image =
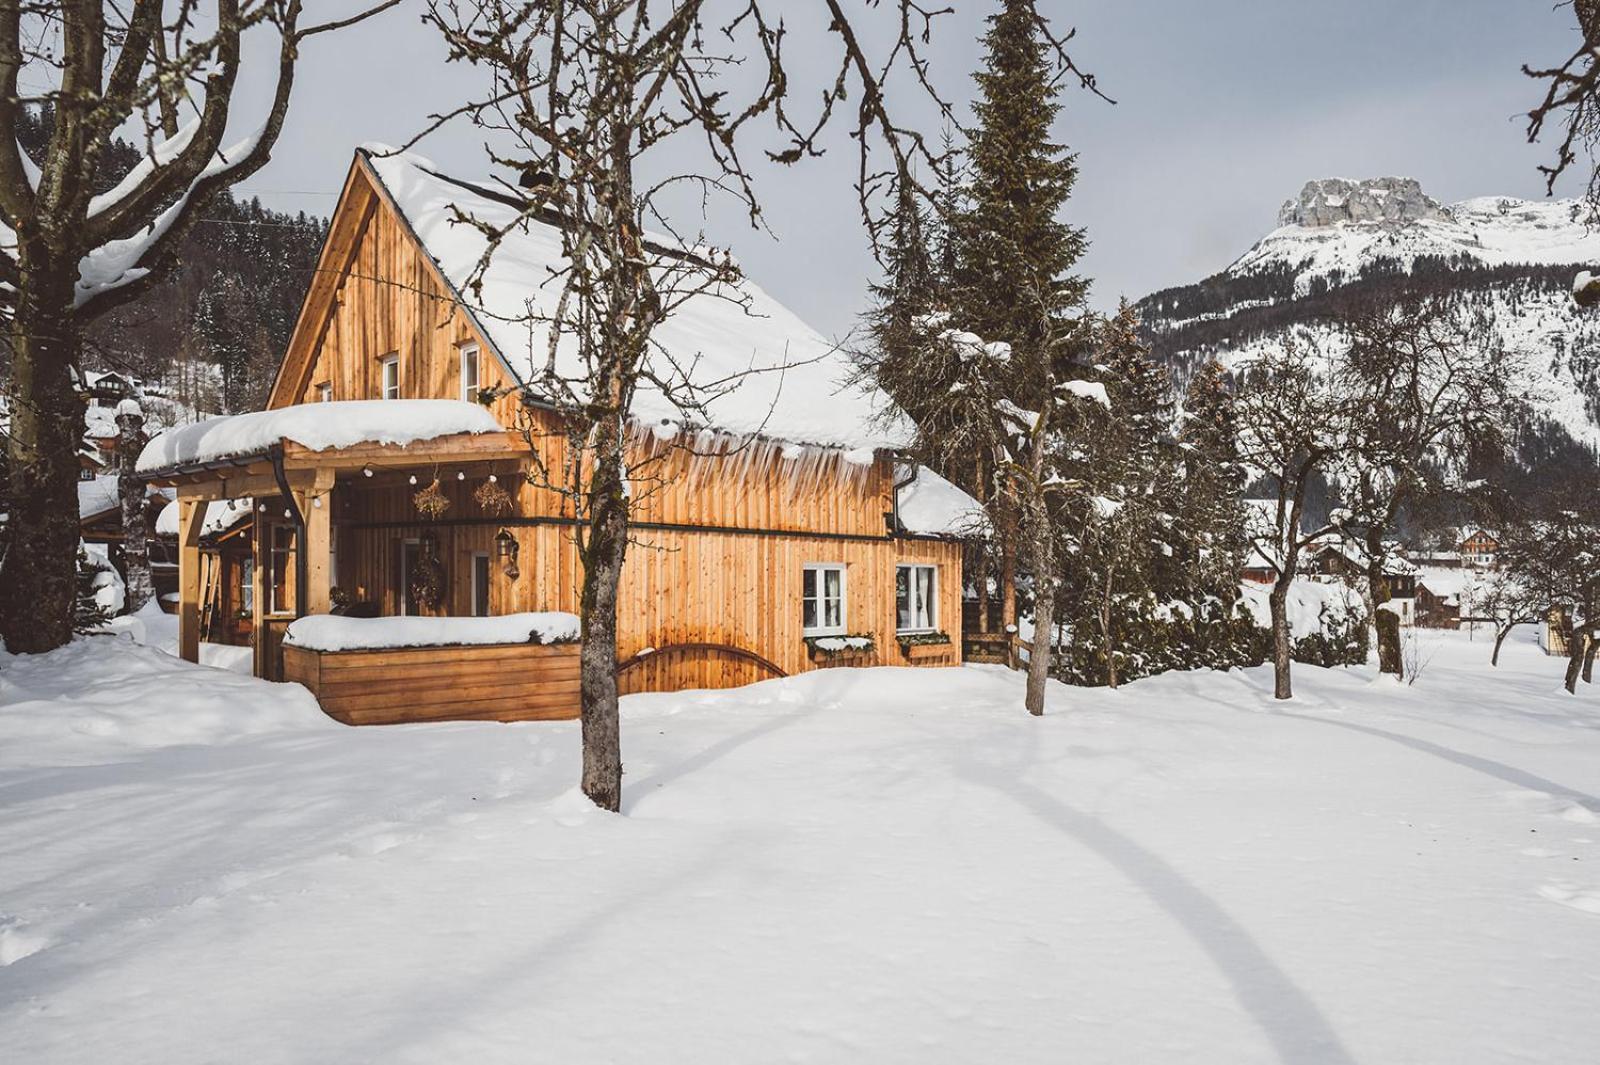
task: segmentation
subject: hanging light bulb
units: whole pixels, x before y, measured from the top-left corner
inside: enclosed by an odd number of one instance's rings
[[[487,478],[490,483],[497,483],[497,477],[494,473],[490,473]]]
[[[322,497],[313,497],[313,506],[320,509],[323,505]]]
[[[374,475],[374,471],[369,467],[364,467],[362,471],[364,476],[370,478]]]
[[[291,509],[286,508],[284,511],[284,518],[292,518],[293,516]]]
[[[268,508],[266,503],[261,503],[259,506],[259,511],[262,513],[266,513]]]
[[[465,471],[458,471],[456,478],[459,481],[464,481],[466,477]]]
[[[411,485],[415,485],[418,483],[417,476],[413,474],[409,478],[409,482]]]

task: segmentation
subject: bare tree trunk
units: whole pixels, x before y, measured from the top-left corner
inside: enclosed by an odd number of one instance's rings
[[[116,420],[119,428],[118,455],[119,480],[118,485],[123,536],[123,559],[126,587],[126,611],[135,614],[154,598],[153,582],[149,560],[146,482],[136,474],[137,462],[146,438],[143,432],[144,418],[136,403],[126,399],[119,407]]]
[[[1570,694],[1575,694],[1586,651],[1587,633],[1579,626],[1575,624],[1568,627],[1568,659],[1564,680],[1565,690]]]
[[[1017,617],[1016,588],[1016,551],[1017,528],[1016,523],[1008,512],[1009,507],[1002,510],[1000,529],[1000,553],[999,578],[1001,601],[1001,626],[1003,632],[1014,634]]]
[[[1366,538],[1366,546],[1369,561],[1367,574],[1370,602],[1378,652],[1380,674],[1394,675],[1397,680],[1403,679],[1404,671],[1400,632],[1399,616],[1382,608],[1391,598],[1389,583],[1382,573],[1382,555],[1383,547],[1381,533],[1369,532]]]
[[[583,554],[584,568],[581,603],[583,625],[580,652],[581,727],[583,752],[582,790],[598,806],[609,811],[620,811],[622,767],[616,666],[618,589],[627,546],[628,503],[622,481],[620,428],[610,419],[597,428],[595,467],[591,475],[590,516]]]
[[[988,635],[991,631],[989,579],[990,567],[990,552],[987,546],[980,542],[975,551],[976,586],[978,609],[978,633]],[[989,495],[984,464],[981,455],[976,464],[975,490],[977,499],[981,506],[988,507]]]
[[[1503,643],[1515,626],[1511,625],[1503,627],[1497,624],[1491,659],[1491,666],[1496,668]]]
[[[1596,639],[1596,635],[1592,630],[1585,634],[1585,646],[1582,671],[1582,678],[1585,683],[1593,683],[1593,669],[1597,651],[1600,650],[1600,639]]]
[[[35,265],[23,273],[12,330],[11,421],[8,445],[10,487],[10,543],[0,564],[0,634],[12,653],[40,653],[63,645],[72,639],[77,547],[80,539],[77,496],[78,452],[84,432],[84,404],[74,385],[71,368],[78,365],[81,340],[72,312],[76,270]]]
[[[1025,704],[1028,711],[1032,716],[1042,716],[1051,660],[1051,638],[1053,633],[1055,601],[1054,580],[1047,578],[1037,582],[1039,586],[1036,596],[1035,612],[1035,628],[1031,649],[1026,689]]]
[[[1108,687],[1114,689],[1118,687],[1118,680],[1112,624],[1112,590],[1113,576],[1109,568],[1104,577],[1100,607],[1098,612],[1102,630],[1102,643],[1105,660]]]
[[[1402,680],[1404,675],[1400,630],[1400,620],[1397,614],[1381,607],[1374,610],[1373,622],[1376,632],[1379,657],[1380,673],[1392,675],[1398,680]]]
[[[1291,670],[1292,643],[1287,611],[1287,596],[1292,577],[1286,575],[1279,578],[1269,596],[1269,603],[1273,641],[1274,695],[1276,699],[1285,700],[1292,698]]]

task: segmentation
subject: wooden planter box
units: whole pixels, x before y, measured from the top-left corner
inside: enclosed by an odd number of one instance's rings
[[[810,661],[818,667],[859,665],[871,660],[876,653],[876,646],[858,649],[848,649],[837,651],[826,651],[807,644],[807,650]]]
[[[954,646],[952,642],[943,643],[901,643],[900,648],[903,655],[908,661],[921,661],[945,658],[953,654]]]
[[[570,719],[579,717],[579,644],[510,644],[321,652],[287,645],[283,646],[283,679],[307,686],[328,716],[350,725],[387,724],[459,720],[516,721]]]

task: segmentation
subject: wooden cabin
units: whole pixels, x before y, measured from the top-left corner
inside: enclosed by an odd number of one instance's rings
[[[356,154],[266,410],[187,426],[155,438],[140,458],[141,471],[178,491],[181,652],[196,659],[203,607],[201,553],[207,503],[234,498],[254,501],[251,615],[257,675],[286,677],[285,634],[296,618],[338,610],[354,617],[453,617],[577,611],[581,572],[575,538],[580,521],[558,493],[528,478],[536,454],[545,469],[563,469],[565,439],[528,384],[548,345],[525,320],[527,307],[550,298],[547,265],[559,251],[559,233],[541,222],[525,222],[501,244],[480,287],[469,284],[483,238],[454,220],[453,207],[495,224],[516,218],[520,205],[502,189],[459,182],[414,156],[363,149]],[[828,665],[953,665],[961,662],[961,534],[971,529],[977,505],[961,491],[898,456],[909,435],[884,418],[883,399],[848,387],[849,359],[754,284],[733,293],[692,297],[656,335],[675,361],[717,380],[747,371],[736,389],[706,404],[710,424],[683,425],[666,399],[641,388],[629,437],[633,530],[620,590],[618,649],[623,692],[727,687]],[[496,650],[426,646],[288,655],[288,671],[321,696],[339,678],[374,682],[354,721],[558,717],[576,714],[576,660],[513,644]],[[529,669],[552,697],[528,691]]]

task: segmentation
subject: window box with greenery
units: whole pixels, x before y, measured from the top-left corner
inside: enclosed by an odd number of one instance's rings
[[[950,634],[940,631],[898,633],[896,638],[904,658],[913,661],[932,658],[942,657],[950,653],[953,645]]]
[[[870,657],[875,652],[875,638],[871,633],[807,636],[805,640],[810,658],[815,662],[843,662]]]

